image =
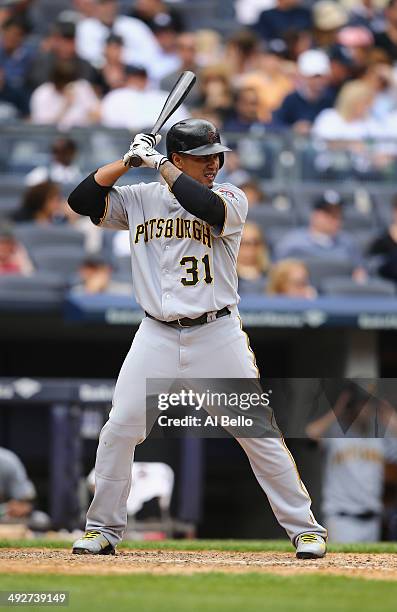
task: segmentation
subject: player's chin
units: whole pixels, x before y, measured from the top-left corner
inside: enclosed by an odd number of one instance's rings
[[[203,184],[209,187],[210,188],[212,188],[215,180],[215,174],[211,174],[213,175],[205,175],[204,177]]]

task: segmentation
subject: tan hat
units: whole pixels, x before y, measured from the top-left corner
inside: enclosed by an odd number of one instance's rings
[[[315,27],[320,30],[327,31],[337,29],[344,26],[348,21],[348,15],[344,8],[338,3],[331,0],[321,0],[315,3],[313,9],[313,18]]]

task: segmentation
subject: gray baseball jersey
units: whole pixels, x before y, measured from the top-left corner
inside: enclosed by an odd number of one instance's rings
[[[242,228],[246,218],[248,207],[247,198],[241,190],[228,183],[214,185],[213,191],[221,197],[225,206],[225,222],[223,227],[211,227],[185,210],[179,203],[167,186],[155,182],[112,188],[108,195],[106,210],[100,224],[104,227],[129,231],[134,292],[137,300],[144,310],[159,320],[169,321],[184,317],[195,318],[205,313],[219,310],[226,306],[238,304],[236,261],[240,243]]]

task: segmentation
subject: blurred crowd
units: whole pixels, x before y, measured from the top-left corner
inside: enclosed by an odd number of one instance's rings
[[[147,126],[147,117],[164,97],[181,71],[189,69],[198,74],[198,84],[186,103],[185,113],[212,117],[225,131],[240,132],[292,129],[299,133],[312,133],[325,139],[350,141],[396,135],[395,115],[397,99],[395,62],[397,58],[397,3],[392,0],[321,0],[310,3],[297,0],[235,0],[236,19],[234,31],[222,33],[209,29],[192,30],[186,26],[186,12],[178,11],[179,1],[147,0],[72,0],[60,2],[56,21],[44,27],[33,19],[40,0],[3,0],[0,5],[0,97],[2,117],[17,116],[35,124],[52,124],[62,128],[98,124],[136,129]]]
[[[324,147],[334,155],[347,149],[352,155],[357,168],[384,168],[397,153],[393,138],[397,138],[397,0],[320,0],[314,3],[297,0],[237,0],[228,2],[235,14],[234,27],[220,31],[209,28],[194,29],[181,8],[194,0],[177,1],[149,0],[57,0],[52,7],[58,6],[54,21],[43,22],[44,0],[0,0],[0,125],[14,123],[56,127],[63,135],[52,142],[48,164],[36,166],[25,176],[25,190],[18,210],[3,217],[0,229],[0,275],[39,272],[45,258],[37,256],[37,248],[49,245],[48,240],[40,244],[20,229],[22,225],[67,228],[83,235],[80,261],[74,260],[72,284],[91,292],[125,292],[129,286],[126,237],[111,233],[106,237],[86,219],[76,217],[65,204],[68,187],[76,185],[87,172],[79,166],[78,144],[69,136],[69,130],[87,126],[130,129],[132,133],[149,127],[181,71],[193,69],[199,80],[171,122],[187,116],[205,117],[216,123],[234,149],[246,135],[267,140],[267,135],[292,133],[321,143],[322,164]],[[326,189],[309,202],[306,213],[289,225],[284,221],[271,231],[265,209],[281,222],[289,212],[241,162],[241,155],[254,155],[250,147],[228,155],[219,180],[233,182],[247,194],[250,211],[242,239],[238,265],[240,294],[281,295],[311,300],[324,290],[311,267],[312,259],[335,262],[334,276],[341,272],[341,261],[352,265],[347,275],[353,286],[370,287],[373,277],[386,279],[374,288],[382,294],[393,294],[397,277],[397,207],[391,202],[389,218],[374,231],[351,232],[353,223],[345,227],[352,204],[340,193]],[[72,233],[57,233],[58,246],[65,239]],[[371,160],[365,147],[372,142]]]

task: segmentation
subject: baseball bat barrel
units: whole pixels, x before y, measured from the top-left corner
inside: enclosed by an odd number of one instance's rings
[[[169,118],[179,107],[183,102],[192,88],[196,80],[196,77],[194,73],[190,71],[184,71],[181,75],[169,94],[166,100],[157,120],[152,128],[151,133],[154,135],[158,133]],[[138,167],[143,163],[140,157],[136,155],[131,157],[130,164],[134,167]]]

